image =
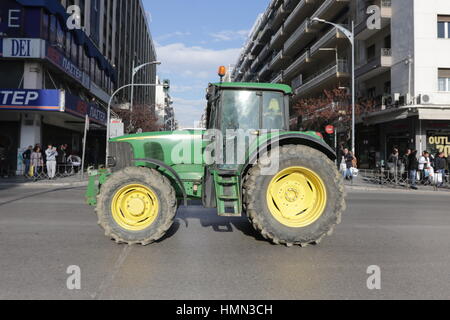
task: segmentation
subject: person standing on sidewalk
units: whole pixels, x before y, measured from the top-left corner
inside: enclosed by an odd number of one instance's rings
[[[355,159],[351,152],[350,153],[349,149],[345,148],[344,151],[343,159],[346,165],[346,170],[345,170],[343,175],[345,180],[352,180],[353,178],[352,170],[353,166],[353,162]]]
[[[436,183],[437,187],[442,187],[444,182],[445,171],[446,165],[446,160],[443,152],[440,152],[435,159],[435,172],[437,173],[436,178]]]
[[[409,166],[409,177],[411,189],[416,190],[418,189],[416,185],[417,174],[417,170],[419,166],[419,162],[417,158],[417,150],[413,150],[409,156],[408,160]]]
[[[30,169],[31,161],[31,155],[33,151],[33,147],[31,146],[29,146],[27,150],[22,154],[23,162],[25,167],[24,174],[25,177],[28,177]]]
[[[47,173],[50,180],[54,179],[56,174],[56,165],[57,163],[56,158],[58,155],[57,149],[52,146],[54,145],[50,144],[49,144],[47,149],[45,153],[46,153],[46,157]]]
[[[43,159],[40,147],[36,146],[33,150],[32,154],[31,155],[30,162],[33,169],[32,176],[34,177],[34,181],[37,181],[38,177],[42,167],[43,167]]]

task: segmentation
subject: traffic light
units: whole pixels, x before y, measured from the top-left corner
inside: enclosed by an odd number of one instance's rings
[[[166,79],[164,80],[163,81],[163,88],[165,93],[168,93],[170,89],[170,80]]]

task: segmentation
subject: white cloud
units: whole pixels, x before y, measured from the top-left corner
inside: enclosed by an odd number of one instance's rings
[[[196,122],[199,121],[205,109],[207,101],[206,100],[196,99],[192,100],[175,97],[173,97],[174,104],[173,105],[175,111],[175,115],[176,119],[180,122],[180,126],[183,128],[193,128]]]
[[[246,40],[249,34],[249,30],[239,30],[235,31],[231,30],[224,30],[219,32],[214,33],[210,33],[209,35],[214,38],[215,41],[225,41],[240,40]]]
[[[176,37],[182,37],[189,36],[192,34],[189,32],[175,31],[177,32],[174,32],[162,35],[157,37],[156,40],[159,41],[165,40]]]
[[[227,65],[235,63],[241,50],[240,48],[236,48],[220,50],[209,49],[198,46],[193,46],[189,47],[182,43],[175,43],[164,46],[158,45],[156,46],[158,58],[162,63],[159,69],[162,73],[170,75],[181,76],[185,78],[208,80],[212,81],[217,79],[217,70],[220,65]]]

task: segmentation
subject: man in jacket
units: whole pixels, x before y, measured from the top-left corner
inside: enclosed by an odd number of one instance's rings
[[[409,167],[409,175],[410,185],[412,189],[416,190],[418,189],[416,185],[417,174],[417,170],[419,166],[419,162],[417,158],[417,151],[415,150],[411,152],[408,159]]]
[[[439,187],[443,185],[443,182],[445,174],[446,160],[443,152],[440,152],[435,159],[435,172],[437,173],[438,181],[440,180],[437,185]]]
[[[56,174],[56,167],[57,163],[56,158],[58,155],[57,149],[55,148],[50,144],[49,143],[47,151],[46,149],[46,153],[45,151],[46,157],[47,173],[50,180],[54,179]]]
[[[31,146],[29,146],[27,150],[22,154],[23,162],[25,166],[24,175],[27,176],[28,176],[30,170],[31,156],[31,155],[33,151],[33,147]]]

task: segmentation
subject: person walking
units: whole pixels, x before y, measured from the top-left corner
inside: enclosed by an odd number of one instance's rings
[[[33,147],[31,146],[29,146],[27,150],[22,154],[23,162],[25,167],[24,172],[24,176],[26,177],[30,176],[29,175],[31,160],[31,155],[33,151]]]
[[[435,166],[436,180],[436,185],[437,187],[441,187],[443,186],[446,167],[446,160],[443,152],[438,153],[438,154],[435,159]]]
[[[416,185],[417,174],[417,170],[419,166],[419,163],[417,157],[417,150],[413,150],[410,154],[408,158],[409,168],[409,180],[411,188],[411,189],[416,190],[418,189]]]
[[[58,155],[57,149],[52,146],[54,145],[50,144],[49,144],[47,149],[45,153],[46,153],[46,157],[47,173],[50,180],[54,179],[56,174],[56,167],[57,163],[56,158]]]
[[[343,161],[344,161],[346,166],[346,170],[344,171],[343,176],[345,180],[352,180],[353,178],[352,167],[353,169],[353,162],[355,159],[351,152],[350,152],[348,148],[345,148],[344,150]]]
[[[34,177],[34,181],[37,181],[40,172],[41,172],[43,165],[43,159],[40,147],[36,146],[33,150],[33,151],[30,158],[30,164],[33,170],[32,175]]]

